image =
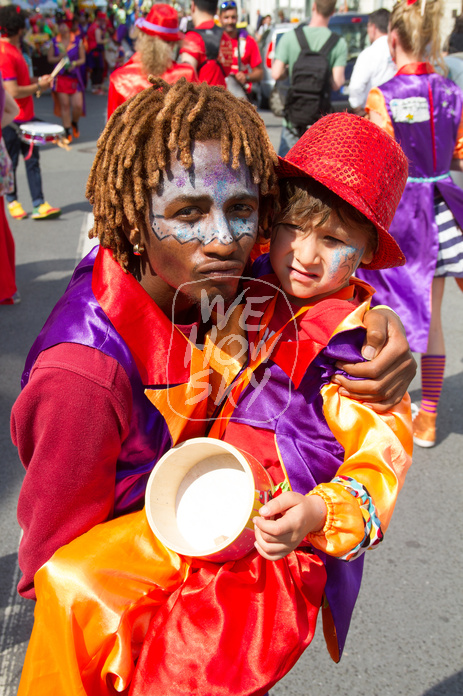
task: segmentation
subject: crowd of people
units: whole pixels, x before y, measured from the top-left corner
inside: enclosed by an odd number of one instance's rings
[[[14,172],[23,153],[36,220],[60,215],[43,198],[38,148],[25,145],[16,126],[34,120],[33,97],[50,88],[68,140],[79,137],[87,88],[100,97],[108,84],[108,117],[85,191],[94,209],[92,235],[100,242],[80,264],[28,355],[19,396],[12,410],[12,437],[26,472],[19,499],[21,595],[37,600],[34,626],[20,686],[19,695],[157,693],[178,696],[232,692],[238,696],[261,696],[287,673],[312,640],[320,606],[328,651],[339,662],[361,583],[365,552],[380,545],[411,462],[412,446],[433,447],[445,365],[445,345],[440,314],[445,277],[454,277],[463,290],[463,192],[451,179],[449,170],[463,171],[463,91],[444,74],[440,33],[443,0],[398,1],[392,10],[371,13],[368,30],[371,43],[353,75],[352,113],[311,114],[309,122],[299,121],[298,103],[314,105],[294,84],[306,49],[322,55],[325,75],[317,104],[326,105],[326,87],[343,85],[348,46],[327,27],[336,1],[314,0],[309,25],[284,34],[276,50],[271,73],[276,81],[289,78],[288,103],[278,158],[250,95],[263,74],[258,39],[239,27],[236,0],[191,0],[191,17],[181,17],[173,6],[158,2],[141,12],[121,1],[89,17],[64,8],[44,45],[50,71],[31,78],[24,53],[27,30],[25,13],[14,6],[0,7],[0,107],[4,140]],[[184,556],[166,547],[149,527],[143,507],[146,481],[163,454],[189,438],[214,437],[252,455],[263,465],[279,493],[255,511],[255,550],[225,564]],[[410,349],[421,354],[422,401],[413,416],[407,389],[415,369]],[[0,208],[1,243],[9,268],[14,267],[14,246],[6,217]],[[24,219],[14,177],[6,196],[11,217]],[[4,303],[15,303],[14,271],[5,277]],[[107,61],[110,43],[116,46],[114,63]],[[205,303],[218,309],[206,319]],[[260,308],[249,313],[250,297]]]

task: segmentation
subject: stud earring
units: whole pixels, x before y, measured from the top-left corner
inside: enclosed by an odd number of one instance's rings
[[[134,255],[139,256],[140,256],[144,253],[145,249],[144,246],[137,243],[133,247],[133,251]]]

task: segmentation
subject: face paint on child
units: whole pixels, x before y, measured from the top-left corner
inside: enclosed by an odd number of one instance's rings
[[[354,246],[346,245],[345,246],[334,250],[331,259],[330,278],[335,285],[342,284],[347,284],[349,279],[354,273],[361,261],[363,255],[365,251],[365,247],[358,248]]]
[[[181,244],[194,241],[206,246],[214,241],[226,245],[230,245],[244,237],[255,239],[258,225],[258,185],[252,182],[249,171],[243,160],[238,170],[234,170],[222,161],[221,145],[218,141],[198,142],[194,145],[193,157],[193,167],[186,172],[177,159],[173,160],[158,190],[153,194],[150,215],[151,229],[158,239],[174,238]]]
[[[373,253],[368,251],[370,234],[366,229],[351,226],[343,222],[335,215],[331,215],[325,223],[317,226],[317,217],[299,226],[296,222],[288,218],[276,225],[276,233],[272,239],[270,257],[273,268],[290,300],[296,304],[305,305],[309,299],[315,301],[331,294],[347,286],[350,278],[362,261],[367,263],[371,260]]]

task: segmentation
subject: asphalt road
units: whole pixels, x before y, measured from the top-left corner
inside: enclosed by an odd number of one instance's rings
[[[428,450],[416,448],[414,461],[383,544],[367,556],[365,577],[342,661],[338,666],[331,662],[324,646],[321,630],[293,671],[271,691],[273,696],[462,696],[463,692],[463,536],[463,407],[463,298],[454,282],[448,281],[444,301],[444,319],[448,356],[444,388],[439,413],[439,433],[436,448]],[[28,350],[57,299],[64,291],[76,262],[83,254],[84,229],[88,226],[91,209],[84,196],[85,184],[95,151],[97,138],[105,122],[105,97],[87,96],[88,115],[82,122],[82,136],[68,152],[52,146],[42,149],[41,159],[46,200],[63,208],[61,219],[47,222],[11,221],[17,251],[17,281],[23,300],[18,306],[0,308],[0,492],[0,696],[15,695],[33,619],[33,604],[16,596],[18,576],[16,556],[20,536],[14,512],[22,478],[22,469],[9,435],[9,413],[19,390],[20,376]],[[51,98],[45,95],[37,103],[36,114],[45,120],[54,122]],[[274,146],[279,145],[279,121],[269,113],[262,113]],[[22,163],[19,174],[19,198],[29,212],[31,205]],[[419,400],[419,382],[416,378],[411,387],[412,400]]]

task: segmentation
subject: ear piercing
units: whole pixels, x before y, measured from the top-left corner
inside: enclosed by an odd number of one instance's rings
[[[134,255],[139,256],[140,256],[144,253],[145,249],[144,246],[137,243],[133,247],[133,251]]]

